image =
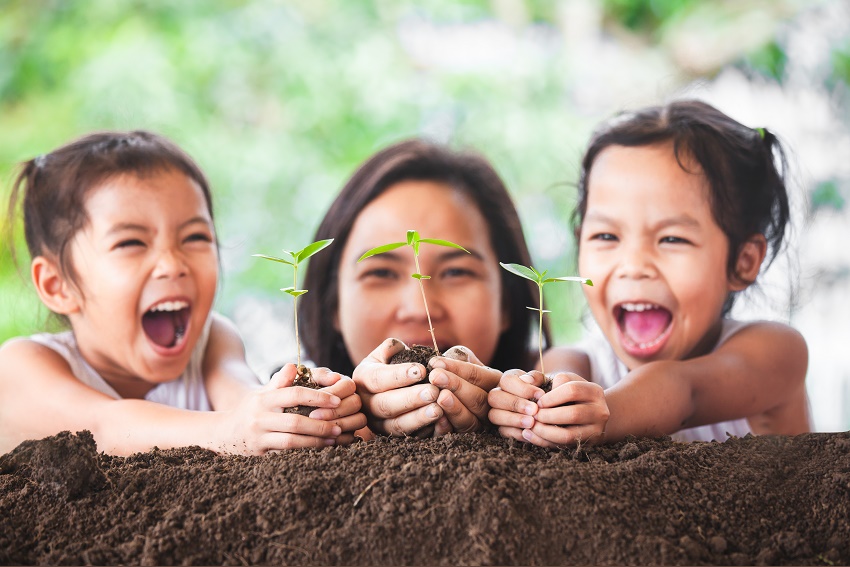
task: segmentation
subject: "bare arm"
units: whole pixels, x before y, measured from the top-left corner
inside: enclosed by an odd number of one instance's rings
[[[629,434],[650,436],[671,434],[682,429],[734,419],[745,418],[767,424],[758,433],[794,434],[809,431],[804,382],[808,360],[806,342],[796,331],[785,325],[764,322],[752,325],[740,331],[715,351],[707,355],[684,361],[661,361],[649,363],[634,370],[622,381],[604,392],[610,412],[606,433],[606,441],[617,441]]]
[[[247,364],[243,342],[235,326],[227,319],[213,312],[213,318],[203,364],[203,372],[206,391],[211,405],[214,410],[232,409],[245,394],[260,387],[260,381]]]

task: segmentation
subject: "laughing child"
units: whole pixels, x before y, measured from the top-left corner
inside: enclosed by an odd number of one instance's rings
[[[696,101],[681,101],[620,116],[596,132],[583,159],[576,216],[579,245],[579,273],[595,284],[584,289],[593,316],[604,336],[573,347],[552,349],[545,358],[544,366],[565,372],[553,377],[551,392],[543,393],[541,373],[507,372],[489,396],[490,418],[502,435],[548,447],[621,440],[627,435],[650,436],[672,435],[677,440],[725,440],[728,434],[797,434],[811,430],[805,383],[808,350],[802,336],[787,325],[771,322],[742,322],[727,318],[737,294],[756,282],[765,258],[774,259],[781,246],[789,216],[783,152],[775,136],[767,130],[747,128],[709,105]]]
[[[219,262],[210,191],[204,175],[188,155],[163,137],[141,132],[91,134],[24,164],[10,197],[10,224],[20,202],[31,263],[31,278],[41,301],[70,328],[65,332],[12,339],[0,347],[0,452],[7,452],[22,441],[67,431],[91,430],[101,450],[120,455],[151,449],[195,445],[222,452],[253,454],[295,447],[320,447],[353,439],[351,433],[365,424],[353,381],[321,368],[313,374],[323,387],[321,391],[292,386],[296,367],[288,364],[263,387],[246,364],[243,345],[233,325],[211,311],[219,276]],[[309,417],[281,411],[297,404],[317,407]]]

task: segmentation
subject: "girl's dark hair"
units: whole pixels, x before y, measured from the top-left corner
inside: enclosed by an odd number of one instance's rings
[[[21,170],[14,183],[9,204],[9,234],[20,203],[23,213],[25,237],[31,258],[46,256],[56,261],[65,276],[77,284],[77,276],[69,258],[69,244],[73,237],[88,221],[84,204],[87,192],[120,175],[131,174],[141,177],[165,170],[174,169],[183,173],[198,184],[203,192],[212,219],[212,201],[208,182],[196,163],[175,144],[163,137],[146,131],[106,132],[89,134],[65,145],[48,154],[39,156],[21,164]]]
[[[531,265],[530,256],[515,207],[503,182],[490,164],[481,155],[465,152],[456,152],[435,144],[419,140],[408,140],[390,146],[372,156],[351,177],[328,210],[315,235],[314,240],[333,238],[335,243],[326,252],[311,258],[305,277],[305,288],[312,291],[301,298],[299,310],[300,330],[307,351],[312,361],[349,376],[360,361],[351,361],[341,335],[334,327],[333,321],[338,309],[338,277],[341,255],[353,226],[360,212],[372,201],[393,185],[406,180],[429,181],[445,184],[473,199],[488,224],[491,245],[499,261]],[[510,319],[509,328],[500,336],[493,359],[484,363],[498,369],[527,368],[530,362],[529,341],[533,314],[526,306],[538,307],[535,284],[501,270],[503,308]],[[546,343],[550,344],[548,326],[545,331]]]
[[[755,282],[744,280],[736,271],[737,257],[746,240],[756,234],[764,234],[768,244],[768,266],[780,251],[789,219],[789,205],[784,176],[788,170],[785,154],[776,136],[764,128],[753,129],[743,125],[706,103],[694,100],[680,100],[661,106],[651,107],[618,115],[595,132],[582,161],[578,189],[578,203],[573,215],[573,227],[578,237],[586,212],[588,196],[588,182],[595,159],[606,148],[613,145],[626,146],[641,146],[672,143],[674,154],[682,170],[690,172],[685,163],[697,163],[708,184],[713,217],[729,240],[727,275],[749,285]],[[733,304],[736,294],[730,294],[723,308],[723,315],[727,315]]]

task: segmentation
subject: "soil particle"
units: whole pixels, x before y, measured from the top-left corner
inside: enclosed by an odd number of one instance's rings
[[[554,452],[486,434],[454,434],[427,440],[381,437],[349,446],[286,451],[259,457],[223,456],[196,447],[151,451],[124,458],[97,454],[90,433],[64,434],[25,443],[0,459],[0,564],[205,564],[390,565],[773,564],[821,565],[850,564],[850,433],[810,434],[793,437],[747,437],[718,442],[681,444],[668,439],[632,439],[608,446]]]
[[[320,389],[321,386],[313,379],[311,369],[303,365],[300,365],[297,370],[296,378],[291,386],[298,386],[313,389]],[[295,413],[304,416],[308,416],[313,410],[318,409],[314,406],[301,405],[284,408],[283,413]]]

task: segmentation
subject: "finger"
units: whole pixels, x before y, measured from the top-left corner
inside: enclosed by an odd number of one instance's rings
[[[521,429],[510,427],[499,427],[498,431],[501,436],[507,438],[514,439],[521,442],[526,443],[527,441],[522,434],[523,430]]]
[[[478,417],[463,405],[451,391],[447,390],[442,390],[439,395],[437,401],[438,405],[443,409],[445,418],[449,421],[455,432],[462,433],[476,431],[481,429],[481,422]]]
[[[435,424],[434,429],[433,437],[439,437],[454,431],[451,423],[444,414],[444,417],[439,418]]]
[[[435,402],[414,411],[408,412],[397,417],[385,420],[382,424],[383,430],[388,434],[398,436],[404,436],[409,435],[437,421],[443,414],[442,408]]]
[[[425,376],[425,369],[423,365],[418,363],[388,364],[372,361],[367,359],[355,368],[352,377],[358,387],[372,393],[380,393],[414,384],[422,380]]]
[[[273,411],[281,408],[292,407],[301,405],[330,408],[340,406],[341,400],[338,396],[319,390],[297,386],[292,387],[281,388],[268,391],[262,394],[262,406],[267,410]]]
[[[601,438],[601,430],[592,426],[580,426],[562,427],[538,422],[530,431],[537,437],[544,440],[552,445],[560,447],[569,446],[574,446],[580,443],[587,443]]]
[[[319,408],[312,411],[309,416],[314,419],[320,419],[328,421],[339,419],[359,412],[362,406],[362,402],[359,396],[352,394],[341,400],[340,405],[334,408]]]
[[[272,376],[266,386],[267,389],[284,388],[292,385],[297,377],[297,368],[295,364],[290,363],[285,365]]]
[[[269,432],[260,440],[267,451],[276,451],[303,448],[321,448],[336,444],[336,438],[326,438],[289,433],[273,432]]]
[[[324,387],[329,387],[335,384],[344,377],[344,376],[325,367],[319,367],[311,369],[313,380],[321,386]]]
[[[500,427],[507,427],[519,429],[527,429],[532,427],[535,423],[535,417],[508,411],[497,409],[491,409],[488,414],[489,422]]]
[[[441,369],[433,369],[429,375],[429,379],[432,384],[444,391],[449,391],[455,395],[462,405],[480,419],[485,419],[489,406],[487,400],[487,391],[465,380],[451,372]]]
[[[366,416],[362,412],[358,412],[341,418],[330,420],[330,422],[340,427],[342,432],[348,432],[352,433],[366,426],[367,422]]]
[[[566,383],[573,381],[579,381],[583,382],[586,381],[584,378],[574,373],[566,372],[559,372],[552,377],[552,390]]]
[[[362,397],[364,411],[374,417],[384,419],[394,418],[435,402],[439,394],[439,389],[430,383],[391,390],[368,397]]]
[[[536,371],[530,373],[519,370],[510,370],[502,374],[499,384],[499,388],[505,391],[527,400],[538,400],[543,396],[544,392],[540,387],[543,381],[539,379],[543,375]]]
[[[270,433],[291,433],[293,434],[327,438],[336,437],[343,431],[339,426],[331,422],[312,419],[298,414],[292,413],[265,412],[258,418],[258,422],[260,428]]]
[[[340,379],[331,385],[321,388],[321,391],[335,395],[342,399],[355,394],[356,392],[356,385],[353,380],[345,376],[340,375]]]
[[[572,404],[570,405],[560,406],[553,408],[541,408],[535,417],[537,421],[546,424],[557,426],[585,425],[600,422],[600,414],[597,408],[589,404]]]
[[[444,369],[458,376],[467,382],[488,391],[497,386],[502,375],[502,373],[498,370],[474,363],[457,360],[446,357],[432,357],[429,362],[429,366],[433,369]]]
[[[497,409],[524,415],[534,416],[539,410],[539,406],[535,403],[497,388],[491,391],[488,395],[488,403],[492,409]]]
[[[570,403],[592,403],[604,400],[604,390],[600,385],[581,379],[577,381],[569,381],[565,382],[549,391],[537,401],[538,405],[542,408],[550,408]]]
[[[558,445],[536,434],[533,430],[529,429],[523,429],[521,432],[521,436],[524,441],[531,443],[538,446],[549,448],[558,448]]]
[[[340,436],[336,438],[335,446],[344,446],[352,444],[356,439],[355,435],[352,433],[347,433],[343,432]]]

